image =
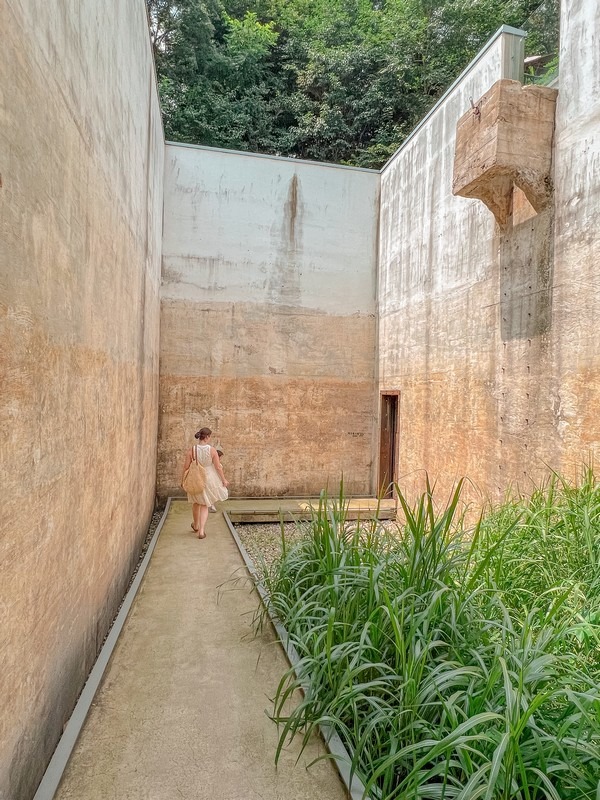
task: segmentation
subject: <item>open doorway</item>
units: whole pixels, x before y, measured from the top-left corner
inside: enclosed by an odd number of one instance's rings
[[[398,409],[398,392],[381,393],[380,436],[379,461],[379,480],[378,485],[382,497],[390,499],[393,495],[393,489],[391,485],[396,477],[397,453]]]

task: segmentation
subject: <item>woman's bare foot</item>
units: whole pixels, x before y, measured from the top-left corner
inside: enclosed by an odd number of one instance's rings
[[[202,539],[206,538],[206,534],[203,532],[198,532],[198,534],[197,538]]]

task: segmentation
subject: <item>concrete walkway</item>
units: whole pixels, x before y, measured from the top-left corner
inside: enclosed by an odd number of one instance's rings
[[[191,512],[187,503],[175,501],[171,507],[140,590],[57,793],[58,800],[246,800],[340,800],[347,795],[333,765],[325,760],[308,769],[304,767],[325,750],[319,739],[313,740],[297,764],[298,743],[287,747],[277,768],[273,765],[278,731],[265,713],[287,662],[271,630],[254,639],[250,619],[259,602],[245,579],[243,563],[221,514],[209,516],[206,540],[198,541],[190,528]],[[237,586],[227,583],[234,575],[241,579]]]

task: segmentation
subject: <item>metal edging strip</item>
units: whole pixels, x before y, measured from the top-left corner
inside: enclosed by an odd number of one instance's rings
[[[287,631],[279,619],[271,613],[269,605],[269,595],[259,578],[258,573],[251,558],[240,539],[226,511],[222,511],[226,523],[244,561],[248,571],[253,578],[265,609],[281,643],[291,666],[295,670],[300,658],[294,646],[291,642]],[[350,779],[350,766],[352,759],[341,739],[331,726],[320,723],[319,728],[323,739],[329,751],[334,757],[334,762],[341,778],[346,787],[350,800],[370,800],[360,779],[355,774]],[[300,680],[301,685],[305,693],[309,688],[309,682]]]
[[[58,788],[69,759],[81,732],[86,718],[109,661],[137,594],[171,505],[171,500],[169,496],[163,513],[136,574],[123,600],[122,604],[79,697],[42,779],[34,796],[34,800],[52,800]]]

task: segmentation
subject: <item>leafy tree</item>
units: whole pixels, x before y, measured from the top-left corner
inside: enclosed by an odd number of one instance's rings
[[[393,153],[413,127],[501,23],[520,25],[537,9],[538,29],[556,18],[559,0],[432,0],[147,0],[167,136],[175,140],[368,166],[377,168]],[[532,39],[533,47],[547,47],[548,33],[538,31]]]

